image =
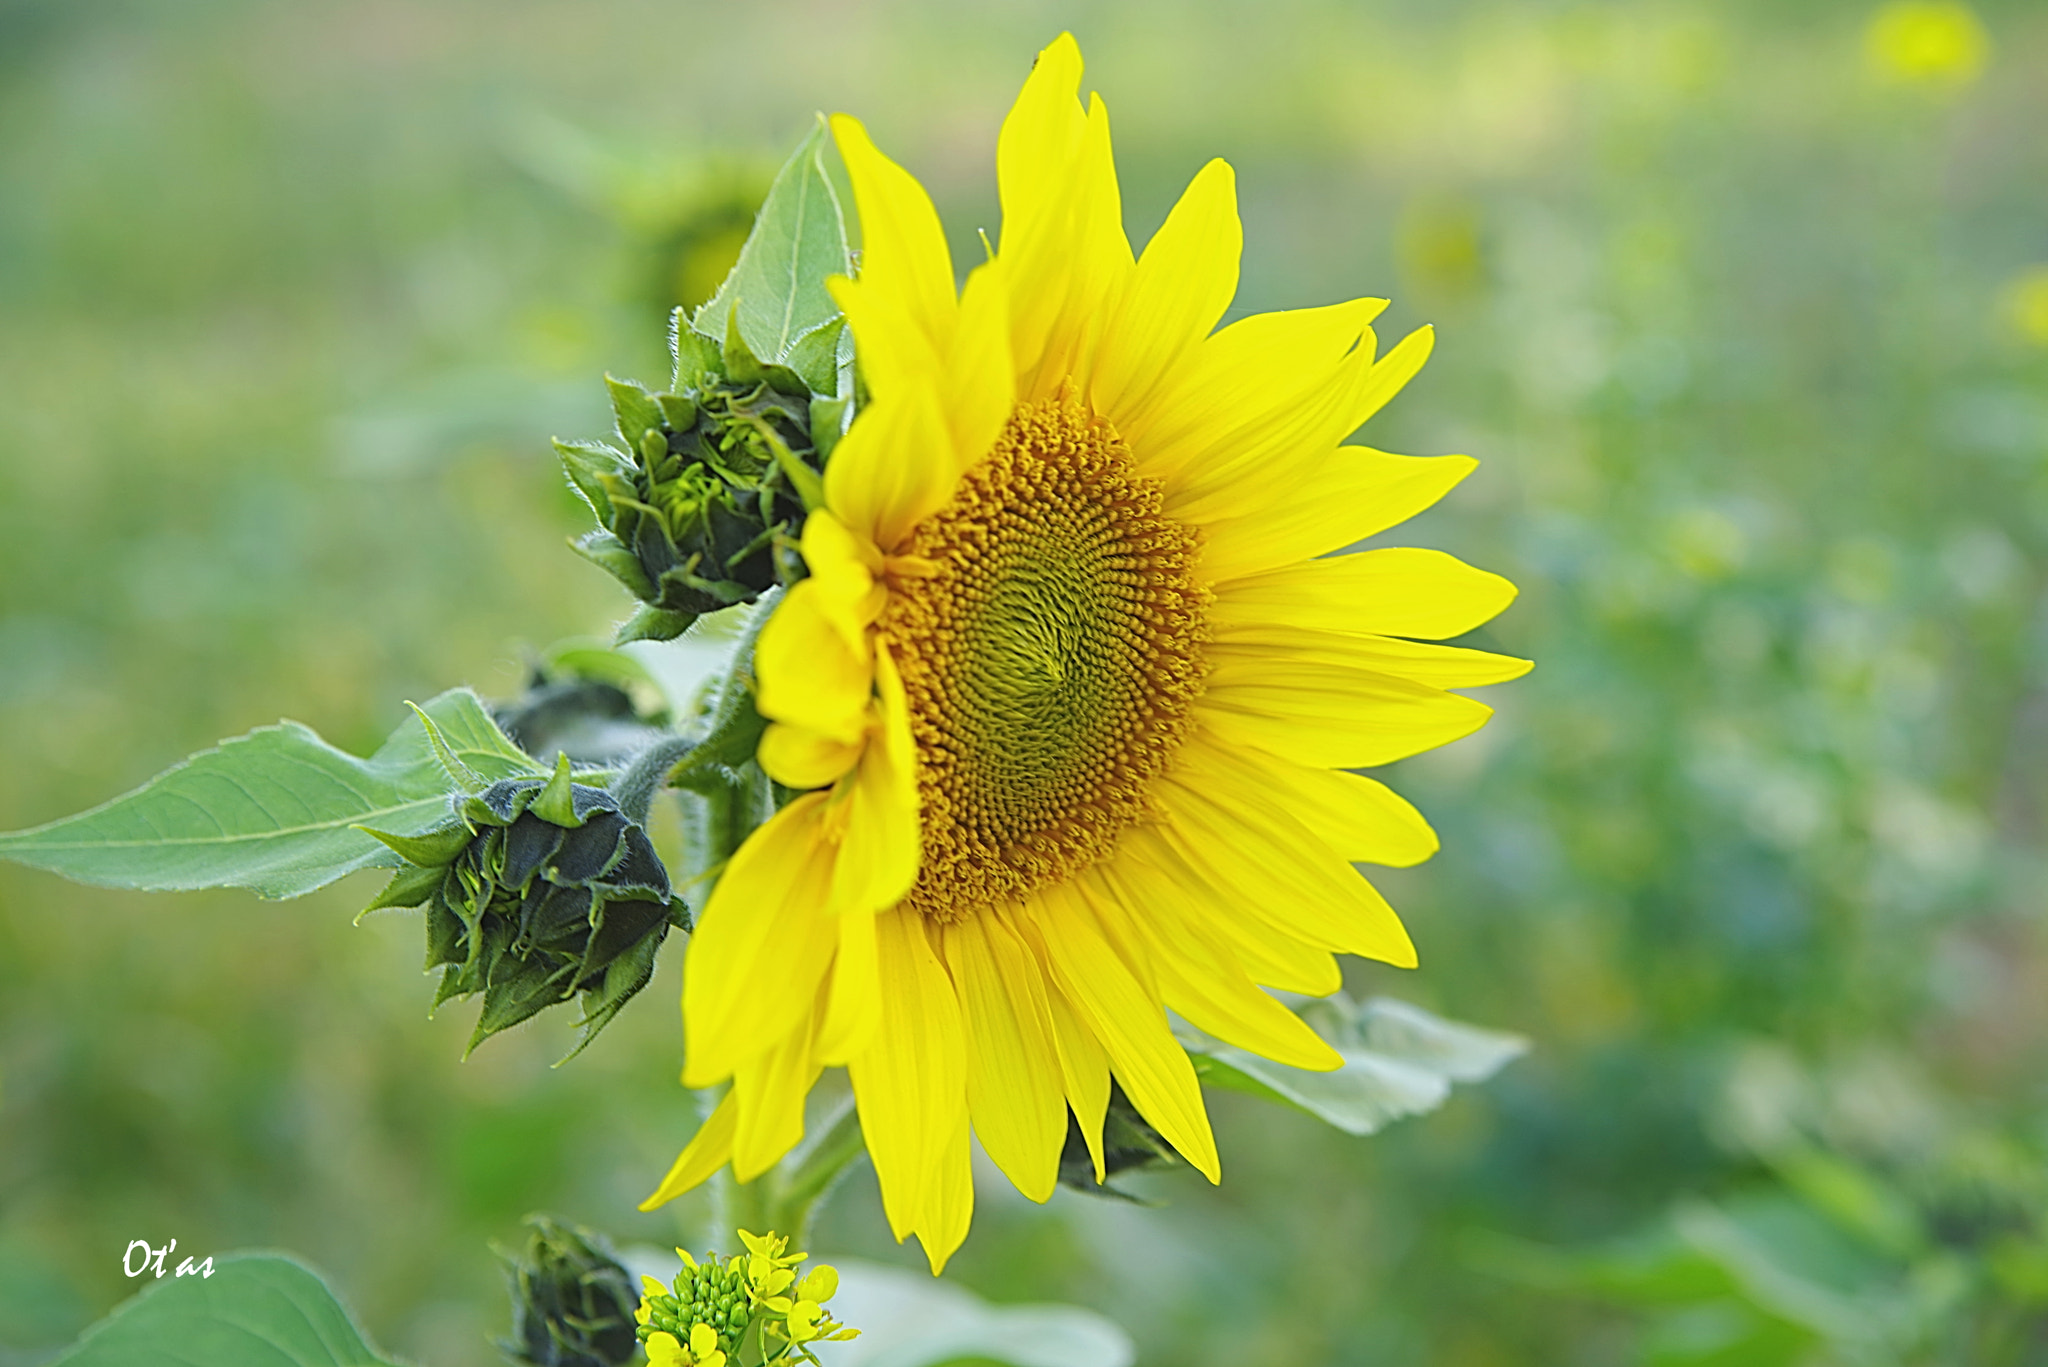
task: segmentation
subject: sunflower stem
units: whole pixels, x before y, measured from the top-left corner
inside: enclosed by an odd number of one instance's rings
[[[674,736],[655,742],[639,753],[610,787],[624,815],[636,824],[645,825],[653,796],[661,788],[669,785],[669,775],[698,748],[699,742],[688,737]]]
[[[859,1123],[857,1107],[849,1100],[819,1139],[802,1153],[792,1172],[781,1174],[780,1189],[774,1205],[777,1232],[788,1234],[793,1248],[807,1246],[812,1218],[818,1206],[830,1195],[855,1159],[865,1152],[864,1137]]]

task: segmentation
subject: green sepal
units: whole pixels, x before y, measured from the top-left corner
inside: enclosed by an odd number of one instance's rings
[[[408,700],[404,703],[421,721],[434,754],[450,781],[463,791],[469,793],[479,792],[487,786],[487,782],[459,758],[448,744],[438,725],[420,706]]]
[[[810,407],[812,440],[818,463],[822,467],[826,464],[846,428],[846,418],[851,405],[851,399],[814,399]]]
[[[677,308],[671,316],[670,343],[674,369],[672,388],[677,391],[700,388],[707,382],[719,377],[720,350],[718,339],[708,337],[694,328],[684,317],[684,310]]]
[[[618,433],[630,449],[637,449],[644,433],[651,428],[659,430],[662,426],[662,411],[647,389],[636,382],[618,379],[607,374],[605,379],[614,410]]]
[[[443,864],[424,866],[415,865],[399,870],[376,899],[363,909],[356,920],[376,910],[392,908],[415,908],[426,904],[440,888],[446,879],[446,870]]]
[[[570,548],[587,560],[611,574],[637,597],[649,598],[656,592],[638,557],[611,532],[600,529],[587,532],[568,541]]]
[[[607,485],[607,479],[630,478],[633,467],[629,457],[604,443],[572,441],[555,438],[553,445],[572,485],[590,506],[601,522],[609,523],[613,516]]]
[[[655,395],[657,403],[660,407],[667,427],[674,431],[684,431],[695,424],[697,413],[697,405],[687,396],[670,393]]]
[[[840,336],[845,327],[844,318],[833,318],[805,333],[795,341],[782,363],[800,377],[811,391],[823,395],[836,394],[838,387],[838,351]]]
[[[537,796],[530,800],[527,809],[552,825],[564,828],[581,828],[584,819],[575,812],[572,792],[570,760],[566,753],[558,754],[557,764],[553,774]]]
[[[440,868],[447,865],[468,846],[472,837],[471,829],[459,822],[455,822],[412,836],[383,832],[360,824],[354,828],[378,840],[415,866]]]
[[[764,424],[760,428],[761,435],[768,444],[781,470],[807,511],[815,511],[827,506],[822,477],[799,459],[772,429]]]
[[[699,614],[665,610],[643,602],[628,620],[616,630],[614,644],[621,645],[640,640],[665,641],[681,636],[696,621]]]

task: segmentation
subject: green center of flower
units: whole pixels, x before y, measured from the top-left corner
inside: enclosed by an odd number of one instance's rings
[[[937,574],[896,584],[881,628],[901,664],[919,756],[924,849],[920,877],[908,901],[929,915],[949,921],[1071,875],[1110,853],[1122,831],[1145,815],[1148,781],[1165,767],[1186,734],[1201,685],[1206,592],[1192,578],[1195,532],[1164,515],[1158,483],[1137,475],[1128,449],[1110,425],[1073,404],[1041,403],[1019,408],[986,458],[964,478],[951,503],[916,528],[907,551],[936,565]]]

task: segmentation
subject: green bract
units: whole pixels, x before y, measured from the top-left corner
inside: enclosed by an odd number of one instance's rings
[[[566,755],[550,779],[508,779],[456,800],[453,819],[417,837],[370,832],[409,862],[368,909],[424,906],[427,920],[427,968],[445,968],[434,1004],[481,992],[485,1002],[469,1047],[579,993],[583,999],[581,1050],[648,980],[668,926],[686,924],[682,907],[672,899],[669,877],[642,827],[626,815],[612,792],[572,782]]]

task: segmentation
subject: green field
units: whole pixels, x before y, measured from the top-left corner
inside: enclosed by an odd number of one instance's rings
[[[2011,1364],[2048,1360],[2048,139],[2048,12],[2029,0],[1979,4],[1981,54],[1868,3],[1224,0],[979,7],[910,0],[747,7],[632,0],[0,0],[0,830],[76,812],[219,738],[289,715],[361,753],[443,686],[514,693],[535,649],[608,631],[631,605],[562,542],[587,524],[547,444],[608,425],[601,372],[663,380],[666,311],[714,285],[754,199],[817,109],[851,111],[933,190],[961,261],[996,224],[993,136],[1037,48],[1071,27],[1113,116],[1129,231],[1141,243],[1208,157],[1236,166],[1246,226],[1239,314],[1387,294],[1383,339],[1434,322],[1435,358],[1361,439],[1404,454],[1471,453],[1482,467],[1437,510],[1385,539],[1440,546],[1522,585],[1522,599],[1472,643],[1537,659],[1481,735],[1389,770],[1445,837],[1433,862],[1379,878],[1421,947],[1419,971],[1351,963],[1349,984],[1530,1038],[1531,1054],[1433,1115],[1360,1140],[1230,1093],[1212,1099],[1227,1174],[1220,1190],[1185,1172],[1140,1179],[1155,1209],[1061,1193],[1041,1209],[992,1182],[950,1277],[996,1301],[1073,1300],[1127,1325],[1148,1365]],[[696,1122],[679,1068],[676,948],[645,998],[567,1067],[568,1026],[548,1018],[463,1054],[474,1006],[428,1019],[417,916],[352,917],[379,885],[367,874],[300,901],[102,892],[0,865],[0,1367],[33,1364],[131,1291],[119,1262],[129,1241],[291,1249],[331,1274],[384,1347],[430,1367],[483,1367],[507,1317],[490,1242],[542,1208],[639,1243],[701,1242],[702,1198],[635,1211]],[[814,1252],[923,1266],[890,1241],[865,1170],[826,1213]]]

